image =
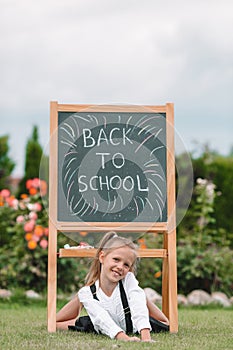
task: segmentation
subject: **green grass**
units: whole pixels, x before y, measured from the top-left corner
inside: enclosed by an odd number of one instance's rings
[[[0,313],[1,317],[0,332],[0,349],[5,350],[15,349],[19,350],[52,349],[80,350],[87,349],[101,350],[110,349],[136,349],[183,350],[192,350],[196,349],[209,350],[218,350],[222,349],[227,350],[233,349],[232,308],[226,309],[216,307],[210,308],[183,308],[179,309],[179,330],[178,334],[156,334],[151,337],[157,342],[153,343],[128,343],[116,341],[103,336],[84,334],[79,334],[75,332],[59,331],[55,333],[48,333],[46,323],[46,307],[45,302],[27,302],[27,306],[11,301],[0,301]],[[27,301],[21,299],[21,303]]]

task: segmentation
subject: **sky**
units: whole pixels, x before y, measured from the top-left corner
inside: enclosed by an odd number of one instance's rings
[[[47,153],[49,138],[50,101],[56,101],[60,103],[91,104],[107,104],[162,105],[173,101],[175,108],[176,153],[184,150],[195,153],[206,145],[224,155],[229,154],[233,141],[233,0],[227,0],[170,0],[39,0],[0,0],[1,9],[0,14],[0,136],[9,135],[10,156],[16,164],[13,176],[23,176],[26,141],[31,137],[33,126],[38,126],[40,143]]]

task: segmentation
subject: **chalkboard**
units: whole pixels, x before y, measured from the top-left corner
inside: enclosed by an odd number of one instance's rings
[[[110,222],[114,223],[121,222],[167,222],[167,168],[166,129],[166,113],[116,112],[74,112],[58,111],[58,135],[57,172],[58,176],[57,187],[57,220],[63,222]]]

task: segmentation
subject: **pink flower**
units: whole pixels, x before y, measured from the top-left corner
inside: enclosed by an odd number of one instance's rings
[[[9,197],[9,201],[8,202],[9,206],[16,210],[18,209],[18,200],[16,198],[12,197],[13,198]]]
[[[32,232],[34,228],[35,224],[35,221],[33,220],[29,220],[31,221],[26,222],[24,226],[24,231],[27,232]]]
[[[48,228],[44,228],[44,235],[47,236],[49,235],[49,229]]]
[[[37,188],[41,187],[40,186],[40,179],[38,178],[34,178],[32,181],[32,187]]]
[[[23,215],[19,215],[16,219],[17,224],[18,223],[20,223],[24,222],[24,216]]]
[[[48,245],[48,241],[45,239],[43,239],[40,241],[40,245],[42,249],[46,249]]]
[[[32,236],[32,240],[35,240],[33,241],[38,242],[40,239],[40,237],[34,234]]]
[[[29,219],[36,220],[37,220],[38,216],[35,212],[34,213],[33,211],[29,213]]]
[[[26,181],[26,187],[28,190],[31,186],[32,188],[32,180],[30,179]]]
[[[38,203],[29,203],[27,206],[27,208],[31,211],[37,211],[37,212],[42,210],[42,208],[41,204],[37,202]]]
[[[10,196],[10,191],[7,189],[3,189],[0,193],[3,198],[6,198]]]
[[[37,202],[38,203],[34,203],[33,207],[35,211],[39,212],[40,210],[41,212],[42,208],[41,204]]]
[[[47,185],[46,181],[42,180],[40,180],[40,190],[41,196],[45,196],[47,193]]]

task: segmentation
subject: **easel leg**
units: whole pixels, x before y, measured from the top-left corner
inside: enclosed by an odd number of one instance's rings
[[[170,333],[178,333],[178,318],[177,295],[177,282],[176,247],[175,243],[176,239],[176,234],[175,230],[169,234],[165,234],[164,241],[164,248],[166,248],[168,252],[168,257],[163,259],[163,269],[162,292],[162,309],[164,313],[168,318],[170,323]]]
[[[57,289],[57,231],[51,221],[49,223],[49,235],[48,258],[48,285],[47,308],[47,318],[48,332],[56,332],[56,311]]]
[[[168,275],[168,258],[164,258],[163,260],[162,275],[162,310],[163,312],[167,317],[170,321],[169,308],[169,294]]]

